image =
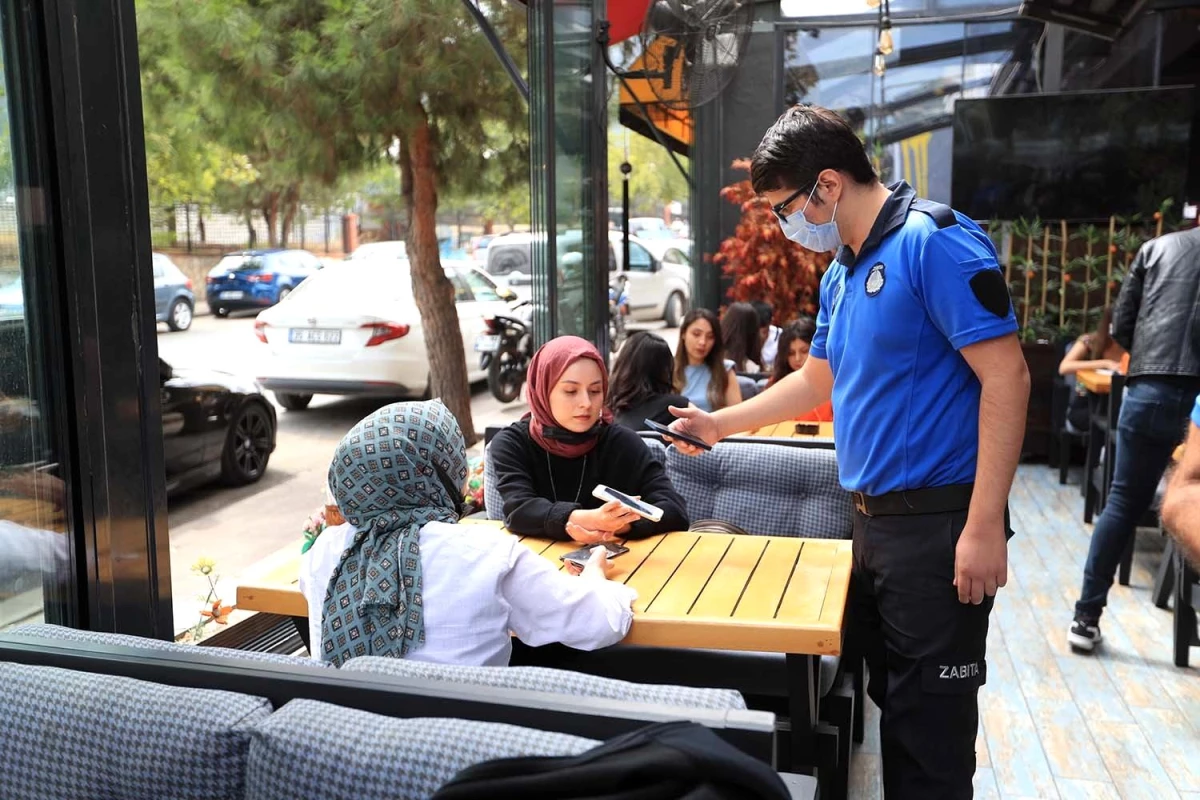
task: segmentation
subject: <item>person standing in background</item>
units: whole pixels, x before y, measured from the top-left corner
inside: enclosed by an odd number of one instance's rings
[[[1184,435],[1187,417],[1200,390],[1200,229],[1191,229],[1153,239],[1141,247],[1124,282],[1113,312],[1112,338],[1130,353],[1118,424],[1113,479],[1104,508],[1095,524],[1073,621],[1068,630],[1068,643],[1074,651],[1091,652],[1102,639],[1099,623],[1119,563],[1134,534],[1137,522],[1150,507],[1172,453]]]

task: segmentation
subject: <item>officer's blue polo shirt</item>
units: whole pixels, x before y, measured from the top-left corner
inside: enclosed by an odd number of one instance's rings
[[[1200,427],[1200,397],[1198,397],[1195,404],[1191,417],[1191,421],[1195,426]]]
[[[897,183],[858,254],[843,246],[821,281],[817,327],[810,354],[828,360],[833,373],[834,430],[841,482],[845,489],[870,495],[974,482],[977,461],[980,382],[959,352],[962,347],[1016,332],[1017,325],[993,244],[980,226],[946,206],[919,199],[907,182]]]

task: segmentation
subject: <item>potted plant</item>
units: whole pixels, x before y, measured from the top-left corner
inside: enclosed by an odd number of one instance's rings
[[[768,202],[754,192],[749,179],[722,188],[721,195],[723,199],[741,208],[741,218],[733,235],[723,241],[712,258],[733,281],[727,295],[734,301],[764,300],[773,306],[775,322],[783,324],[802,314],[816,315],[820,280],[832,260],[832,255],[810,251],[786,238]],[[732,166],[749,173],[749,161],[738,160]]]

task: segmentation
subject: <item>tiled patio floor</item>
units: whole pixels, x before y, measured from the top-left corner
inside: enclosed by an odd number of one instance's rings
[[[1171,612],[1154,608],[1149,593],[1164,544],[1160,536],[1144,530],[1140,533],[1130,587],[1114,587],[1102,624],[1105,640],[1094,656],[1073,655],[1065,643],[1092,529],[1082,523],[1082,501],[1077,483],[1059,486],[1056,472],[1042,465],[1024,465],[1019,470],[1012,498],[1013,527],[1017,534],[1010,543],[1010,582],[997,598],[988,645],[988,681],[980,696],[981,725],[976,798],[1059,798],[1073,800],[1200,798],[1200,678],[1195,667],[1181,670],[1172,664]],[[878,711],[868,702],[867,739],[854,755],[850,798],[863,800],[881,798]],[[1200,664],[1200,648],[1192,649],[1193,664]]]

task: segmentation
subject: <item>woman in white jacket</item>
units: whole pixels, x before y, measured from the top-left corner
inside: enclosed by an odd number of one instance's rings
[[[300,587],[308,602],[313,657],[337,664],[361,655],[380,655],[462,665],[507,665],[511,652],[511,633],[533,647],[556,642],[582,650],[602,648],[624,639],[632,620],[633,590],[606,577],[611,566],[600,547],[579,576],[565,573],[508,534],[486,526],[457,524],[467,467],[464,442],[456,420],[440,401],[390,404],[360,421],[339,444],[329,471],[329,486],[347,523],[324,530],[301,560]]]

